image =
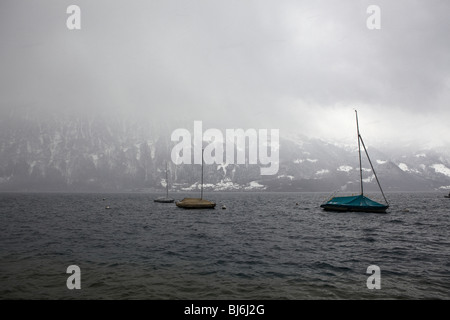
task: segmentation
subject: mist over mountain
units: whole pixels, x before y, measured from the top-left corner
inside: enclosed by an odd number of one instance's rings
[[[199,189],[201,165],[175,165],[170,158],[171,151],[176,142],[172,142],[170,137],[173,130],[179,126],[190,127],[193,123],[164,124],[160,119],[124,117],[118,114],[97,114],[92,116],[5,111],[0,119],[0,191],[124,192],[128,191],[145,192],[165,190],[165,166],[168,161],[170,191],[194,191]],[[336,191],[359,192],[360,184],[356,136],[354,146],[340,145],[300,135],[285,135],[280,130],[279,169],[276,175],[261,176],[259,164],[213,164],[204,166],[204,186],[206,190],[227,191],[295,191],[299,192]],[[385,192],[402,191],[444,191],[450,189],[450,156],[447,148],[416,150],[412,148],[403,148],[379,150],[366,143],[372,163]],[[363,152],[363,178],[365,191],[379,191],[371,168]]]
[[[204,129],[279,129],[280,141],[278,170],[275,175],[261,175],[260,164],[209,163],[204,169],[205,189],[210,190],[335,191],[359,192],[360,182],[354,109],[358,110],[360,129],[384,191],[448,191],[450,187],[450,133],[448,123],[450,116],[450,43],[448,39],[450,2],[441,0],[423,1],[325,1],[286,0],[278,1],[164,1],[81,1],[76,4],[63,1],[25,1],[3,0],[0,5],[0,67],[0,191],[164,191],[165,165],[169,161],[169,182],[173,190],[198,190],[201,174],[200,165],[176,165],[171,160],[171,134],[178,128],[192,129],[195,120],[202,121]],[[378,190],[373,173],[363,154],[363,175],[365,191]],[[78,16],[69,9],[78,6]],[[70,27],[76,19],[79,29]]]

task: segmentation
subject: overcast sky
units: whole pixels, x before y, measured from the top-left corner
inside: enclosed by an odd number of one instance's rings
[[[1,0],[0,7],[0,109],[28,107],[39,110],[71,110],[107,112],[121,111],[168,121],[175,118],[189,121],[202,120],[205,127],[280,129],[280,135],[296,132],[313,137],[352,143],[355,139],[354,108],[358,109],[362,134],[367,144],[416,142],[421,145],[433,145],[450,142],[450,0],[359,1],[208,0],[86,1],[29,1]],[[70,30],[66,27],[67,7],[76,3],[81,9],[81,30]],[[365,11],[373,3],[381,8],[381,30],[369,30],[365,22],[371,15]]]

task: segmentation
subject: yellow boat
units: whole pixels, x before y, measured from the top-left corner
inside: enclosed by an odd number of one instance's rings
[[[215,208],[216,204],[214,202],[199,198],[184,198],[183,200],[176,202],[176,206],[181,208],[190,209],[211,209]]]
[[[199,198],[184,198],[183,200],[176,202],[176,206],[181,208],[190,209],[214,209],[216,205],[216,203],[208,200],[203,199],[203,152],[204,150],[202,148],[202,161],[201,182],[201,197]]]

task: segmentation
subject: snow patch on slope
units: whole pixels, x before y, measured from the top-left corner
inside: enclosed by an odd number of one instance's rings
[[[344,165],[340,166],[338,169],[337,167],[337,171],[348,172],[349,172],[354,168],[352,167],[347,165]]]
[[[429,167],[433,168],[436,172],[436,173],[440,173],[449,177],[450,177],[450,169],[445,166],[446,165],[440,164],[434,164]]]

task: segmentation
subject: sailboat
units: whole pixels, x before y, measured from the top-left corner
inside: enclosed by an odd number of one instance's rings
[[[176,206],[181,208],[190,209],[213,209],[216,205],[217,204],[213,202],[208,200],[203,199],[203,166],[204,162],[203,159],[203,155],[204,149],[202,149],[202,161],[201,182],[201,197],[199,198],[185,198],[182,200],[178,202],[176,202]]]
[[[389,204],[385,196],[378,179],[361,136],[359,130],[358,115],[355,109],[358,141],[359,162],[360,170],[360,188],[361,192],[360,195],[354,196],[333,197],[328,201],[324,203],[320,206],[325,210],[336,211],[345,211],[364,212],[385,213],[388,208],[389,208]],[[372,200],[365,196],[364,197],[363,187],[361,153],[361,143],[363,147],[370,164],[373,172],[386,204],[382,204]]]
[[[175,199],[169,198],[168,194],[169,186],[168,180],[168,176],[167,161],[166,164],[166,197],[160,197],[156,199],[154,199],[154,202],[163,203],[173,203]]]

